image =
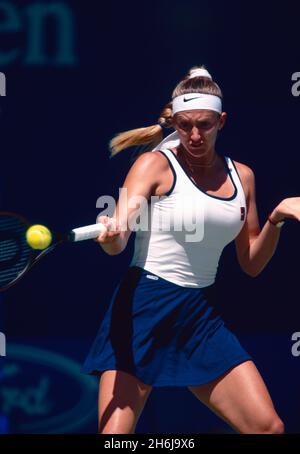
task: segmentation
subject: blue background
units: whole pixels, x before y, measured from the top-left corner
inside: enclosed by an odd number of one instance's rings
[[[70,21],[70,50],[57,59],[59,30],[55,18],[46,21],[39,36],[42,53],[32,61],[35,17],[38,13],[35,1],[16,1],[0,2],[0,71],[6,74],[8,96],[0,98],[0,171],[3,209],[22,213],[33,223],[42,223],[58,231],[96,222],[96,199],[104,194],[116,196],[129,168],[132,150],[127,150],[109,160],[108,141],[119,131],[155,124],[162,108],[169,101],[173,88],[192,65],[205,64],[224,92],[224,109],[228,114],[228,121],[217,142],[217,151],[250,166],[256,174],[257,204],[262,226],[270,211],[284,198],[299,195],[299,128],[300,98],[292,96],[292,73],[300,71],[298,25],[300,9],[296,2],[287,1],[284,6],[270,2],[213,2],[168,0],[135,1],[87,2],[72,1],[38,2],[41,6],[55,4],[64,9]],[[9,354],[10,345],[22,345],[53,352],[75,361],[79,368],[96,333],[114,288],[130,261],[133,243],[132,237],[127,249],[120,256],[110,257],[92,242],[64,246],[48,256],[15,287],[5,293],[1,305],[1,329],[7,337],[7,358],[0,358],[5,371],[0,398],[0,431],[24,432],[30,411],[29,406],[7,405],[7,400],[13,389],[25,394],[30,386],[37,391],[42,369],[36,361],[31,367],[27,349],[23,359]],[[298,282],[299,270],[299,224],[290,219],[284,227],[276,253],[262,274],[254,280],[242,273],[237,263],[233,243],[226,248],[221,259],[217,284],[221,294],[220,309],[225,320],[254,358],[266,381],[275,404],[289,431],[300,432],[299,358],[291,355],[291,334],[300,330]],[[152,433],[231,431],[183,388],[153,390],[136,431]],[[49,418],[62,412],[63,407],[72,409],[74,376],[59,376],[48,364],[49,394],[53,403],[50,411],[40,415],[32,410],[31,418]],[[97,399],[95,386],[95,413],[79,427],[67,430],[73,432],[95,432]],[[8,9],[15,20],[4,29]],[[13,377],[7,371],[7,366],[19,369]],[[5,63],[5,56],[14,49],[10,61]],[[68,43],[68,37],[62,36],[61,43]]]

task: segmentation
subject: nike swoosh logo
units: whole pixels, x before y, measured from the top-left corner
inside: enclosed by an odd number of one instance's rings
[[[183,101],[186,102],[196,99],[200,98],[198,97],[194,97],[192,98],[187,99],[185,97]]]

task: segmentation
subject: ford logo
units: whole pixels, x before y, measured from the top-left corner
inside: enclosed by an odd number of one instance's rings
[[[98,381],[95,377],[86,375],[80,373],[81,364],[66,356],[48,350],[30,346],[10,343],[7,347],[6,358],[1,360],[2,364],[0,371],[0,413],[8,418],[9,424],[9,432],[16,433],[77,433],[86,429],[89,424],[95,423],[95,433],[97,420],[97,403]]]

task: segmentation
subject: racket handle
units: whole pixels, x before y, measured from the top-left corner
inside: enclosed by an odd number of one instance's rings
[[[74,242],[97,238],[100,234],[101,233],[107,230],[107,229],[104,224],[100,223],[96,224],[95,224],[77,228],[71,230],[69,237],[70,240]]]

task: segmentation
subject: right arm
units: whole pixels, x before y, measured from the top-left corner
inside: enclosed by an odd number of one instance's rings
[[[120,254],[125,248],[128,242],[131,232],[129,225],[131,220],[139,208],[139,204],[130,203],[133,197],[143,197],[148,200],[155,192],[161,181],[162,175],[168,166],[166,161],[159,152],[145,152],[134,162],[127,175],[123,184],[113,217],[116,224],[116,229],[102,233],[96,240],[107,254],[112,255]],[[112,220],[108,217],[100,216],[97,221],[107,224]]]

